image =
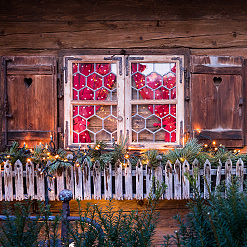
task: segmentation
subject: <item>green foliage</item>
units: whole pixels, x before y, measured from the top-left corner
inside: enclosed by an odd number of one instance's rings
[[[11,146],[9,151],[7,151],[7,156],[12,164],[14,164],[18,159],[24,164],[26,163],[26,159],[30,156],[30,151],[24,147],[20,148],[18,142],[13,142]]]
[[[151,246],[152,239],[156,225],[158,214],[156,210],[155,211],[160,196],[164,193],[165,185],[163,184],[156,183],[156,188],[154,197],[150,195],[146,209],[141,212],[137,211],[131,211],[128,215],[121,210],[115,211],[113,202],[110,199],[108,204],[104,210],[97,205],[88,206],[86,212],[83,214],[80,208],[80,203],[78,200],[80,220],[74,223],[68,223],[69,233],[73,240],[76,246],[105,246],[110,247],[127,246],[131,247],[132,246],[140,247]],[[101,228],[104,232],[100,231]]]
[[[22,204],[16,203],[14,209],[14,217],[11,216],[12,212],[9,204],[5,202],[4,207],[3,214],[6,218],[6,221],[1,225],[0,230],[0,240],[1,246],[5,247],[14,246],[24,247],[29,246],[38,246],[38,236],[41,230],[42,224],[38,222],[38,217],[34,220],[29,220],[30,212],[31,212],[32,204],[30,200],[25,203],[26,204]]]
[[[190,211],[183,221],[179,215],[175,217],[179,224],[179,230],[175,236],[165,236],[165,246],[199,246],[219,246],[238,247],[247,246],[247,216],[246,212],[247,208],[247,191],[240,192],[237,179],[233,179],[231,184],[227,187],[223,185],[217,189],[214,193],[210,193],[209,199],[205,201],[195,185],[196,184],[195,180],[191,179],[191,183],[195,194],[194,198],[189,202],[188,206]],[[226,189],[225,197],[221,191]]]
[[[156,149],[150,149],[146,151],[142,154],[142,157],[141,157],[144,164],[148,164],[153,167],[157,167],[158,166],[160,161],[164,159],[164,158],[161,152],[160,152]]]

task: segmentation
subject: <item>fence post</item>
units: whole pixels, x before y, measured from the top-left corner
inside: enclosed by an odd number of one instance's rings
[[[73,198],[73,194],[70,190],[64,189],[59,194],[59,200],[62,201],[62,220],[61,235],[61,239],[66,239],[67,235],[68,235],[68,231],[66,223],[68,215],[69,216],[70,216],[70,212],[69,201]]]

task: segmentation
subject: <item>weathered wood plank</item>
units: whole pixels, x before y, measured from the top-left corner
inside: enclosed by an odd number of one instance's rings
[[[182,193],[182,198],[185,199],[189,199],[190,197],[190,185],[189,180],[186,176],[186,173],[188,177],[189,175],[189,173],[190,169],[189,164],[187,160],[185,160],[182,166],[182,190],[183,188]]]
[[[174,165],[174,199],[177,199],[178,200],[182,198],[181,191],[182,193],[181,189],[182,185],[181,180],[181,162],[180,164],[179,160],[176,160],[175,164]]]
[[[148,198],[150,192],[152,192],[151,190],[153,183],[153,169],[152,165],[148,163],[146,166],[146,198]]]
[[[102,198],[101,191],[101,170],[100,165],[98,161],[96,161],[93,166],[93,177],[94,193],[94,199],[99,200]]]
[[[83,193],[82,188],[83,190],[82,183],[82,170],[80,165],[78,161],[77,161],[74,166],[74,172],[75,188],[75,199],[79,199],[82,200],[83,198]]]
[[[125,171],[125,199],[130,200],[134,199],[133,198],[133,194],[132,181],[132,168],[131,164],[128,159],[126,163],[124,173]]]
[[[236,175],[239,179],[239,190],[242,191],[243,191],[243,187],[244,175],[244,164],[241,158],[239,159],[238,160],[236,164]]]
[[[227,75],[241,75],[242,73],[242,67],[229,67],[231,66],[223,67],[213,67],[201,65],[196,65],[192,66],[192,73],[197,74],[204,74]]]
[[[53,177],[48,176],[47,180],[48,184],[48,188],[50,189],[48,192],[48,197],[50,201],[55,201],[56,199],[55,190],[55,186],[56,172],[51,176]]]
[[[122,200],[123,198],[123,190],[122,183],[123,185],[122,176],[123,174],[122,169],[122,165],[120,161],[118,160],[115,165],[115,199],[118,200]]]
[[[5,201],[13,201],[13,188],[12,171],[12,167],[11,163],[7,160],[4,164],[4,183],[5,197]]]
[[[27,192],[27,196],[32,198],[33,200],[34,198],[34,193],[35,195],[34,188],[34,175],[35,177],[34,169],[34,165],[32,161],[28,161],[26,164],[26,184]]]
[[[85,159],[83,163],[83,168],[82,172],[83,176],[83,190],[84,200],[91,200],[92,197],[91,192],[91,172],[89,162]]]
[[[3,189],[2,178],[2,164],[0,164],[0,201],[4,200],[3,199],[3,192],[2,194]]]
[[[139,159],[136,165],[136,199],[138,200],[142,200],[143,198],[143,165],[141,161]]]
[[[20,160],[17,160],[14,165],[15,175],[15,188],[16,200],[19,201],[24,200],[24,194],[23,177],[23,166]]]
[[[169,200],[172,199],[173,199],[173,182],[172,167],[171,162],[168,160],[165,166],[165,183],[167,186],[165,192],[165,198]]]
[[[204,197],[206,200],[209,196],[210,191],[211,193],[211,163],[207,160],[209,159],[207,159],[204,164]]]
[[[40,200],[44,201],[45,199],[45,193],[44,182],[44,178],[43,167],[39,164],[37,164],[36,167],[36,175],[37,191],[37,199]]]
[[[109,199],[112,198],[112,166],[110,163],[108,164],[104,167],[104,193],[105,199]]]

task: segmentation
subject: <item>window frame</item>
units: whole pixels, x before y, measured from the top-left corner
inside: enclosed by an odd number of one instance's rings
[[[150,148],[165,149],[176,146],[183,146],[184,115],[184,78],[183,74],[184,62],[184,55],[137,55],[133,55],[129,56],[125,55],[118,55],[114,56],[108,55],[77,55],[72,57],[68,56],[64,56],[64,66],[68,68],[64,73],[65,78],[64,83],[64,121],[65,133],[64,144],[65,148],[77,148],[80,146],[84,149],[88,144],[92,144],[94,143],[73,143],[73,105],[110,105],[111,102],[117,105],[117,133],[118,139],[121,135],[129,137],[129,149],[146,149]],[[156,142],[145,142],[135,143],[131,142],[131,106],[141,101],[146,101],[141,104],[148,104],[152,101],[152,104],[171,104],[176,103],[176,143]],[[131,63],[149,63],[147,62],[158,63],[176,63],[176,99],[165,100],[131,100]],[[117,70],[116,76],[117,76],[117,102],[112,102],[105,100],[101,101],[97,100],[89,100],[85,101],[81,100],[73,100],[73,72],[72,67],[73,63],[112,63],[116,64]]]

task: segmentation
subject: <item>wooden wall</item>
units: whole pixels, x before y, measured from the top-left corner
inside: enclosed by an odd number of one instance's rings
[[[190,55],[202,55],[243,56],[243,62],[247,55],[247,3],[243,1],[208,1],[191,1],[187,2],[180,0],[114,0],[103,1],[97,0],[59,0],[1,0],[0,15],[0,56],[39,55],[54,56],[58,63],[58,78],[61,71],[63,56],[77,54],[153,54],[186,54],[186,65],[189,69]],[[63,82],[58,80],[58,93],[53,97],[58,97],[58,129],[63,132]],[[189,93],[189,87],[186,87],[185,95],[188,100],[185,103],[185,130],[191,130],[191,125],[190,98],[194,96]],[[247,115],[244,108],[243,115]],[[60,137],[62,144],[62,133]],[[3,91],[0,96],[3,97]]]

